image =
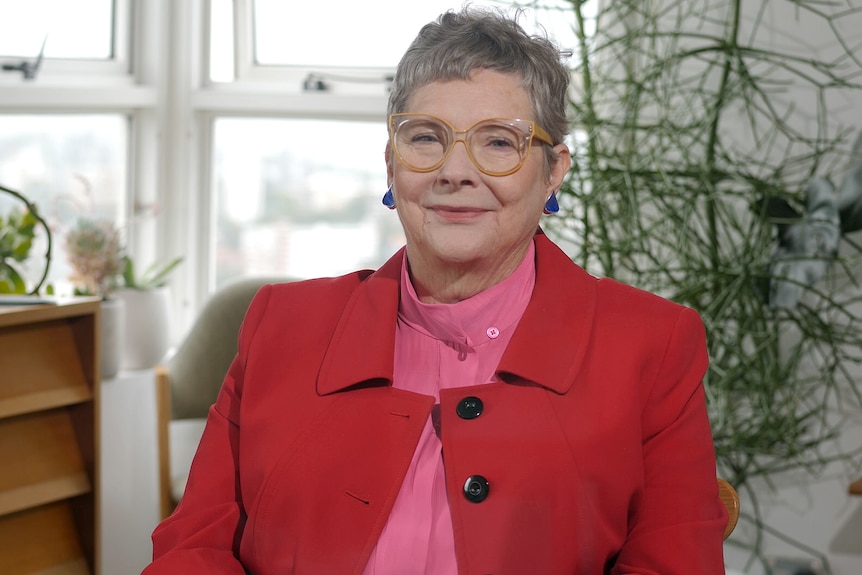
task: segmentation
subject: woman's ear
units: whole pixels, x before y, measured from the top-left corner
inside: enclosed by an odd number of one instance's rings
[[[567,146],[563,143],[554,146],[553,150],[557,157],[557,161],[551,164],[550,168],[549,187],[549,191],[555,191],[559,189],[566,175],[569,171],[571,166],[571,154]]]
[[[391,144],[387,141],[384,152],[385,156],[386,169],[387,175],[387,184],[388,186],[392,184],[393,177],[392,154]]]

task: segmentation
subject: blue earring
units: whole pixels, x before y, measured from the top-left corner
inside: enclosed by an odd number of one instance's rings
[[[546,202],[544,209],[544,214],[554,214],[560,211],[560,207],[556,197],[556,192],[553,192],[549,197]]]
[[[395,209],[395,202],[391,185],[384,195],[382,199],[383,204],[390,209]]]

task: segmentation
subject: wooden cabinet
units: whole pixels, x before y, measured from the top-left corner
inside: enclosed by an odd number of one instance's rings
[[[98,477],[99,337],[99,302],[97,298],[74,298],[54,305],[0,306],[0,574],[77,575],[99,573]]]
[[[862,495],[862,478],[860,478],[849,485],[849,493],[855,495]]]

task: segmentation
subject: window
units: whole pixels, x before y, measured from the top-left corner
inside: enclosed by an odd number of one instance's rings
[[[80,114],[18,115],[2,114],[0,120],[0,183],[24,195],[35,204],[52,231],[52,261],[47,282],[53,284],[59,292],[68,293],[71,289],[67,284],[70,271],[65,255],[63,235],[78,217],[85,216],[121,221],[126,209],[128,120],[125,116],[114,114]],[[42,240],[32,250],[31,273],[40,273],[43,260],[35,255],[46,253]],[[0,195],[0,214],[24,205],[8,196]],[[37,274],[27,279],[39,279]]]
[[[0,83],[14,81],[19,73],[29,81],[40,75],[77,74],[126,76],[129,72],[130,36],[129,32],[130,0],[32,0],[23,3],[17,0],[0,0],[0,61],[4,65]]]
[[[293,4],[278,0],[210,1],[209,82],[214,93],[224,95],[212,108],[212,173],[208,176],[211,198],[207,201],[215,211],[211,260],[214,267],[216,287],[238,275],[276,273],[297,277],[336,275],[360,268],[380,266],[404,242],[397,216],[380,205],[386,182],[383,152],[387,136],[384,118],[389,81],[399,58],[422,26],[453,6],[450,0],[429,0],[405,10],[401,0],[378,0],[371,9],[368,4],[344,0],[305,4],[301,11]],[[542,3],[530,2],[520,21],[532,33],[546,28],[565,50],[575,45],[574,34],[567,18],[561,18],[561,10],[572,13],[568,1],[547,1]],[[242,118],[227,95],[260,95],[252,116]],[[486,1],[472,4],[508,8],[513,3]],[[263,94],[279,94],[276,98],[264,99]]]
[[[406,9],[402,0],[378,0],[372,4],[360,2],[319,2],[306,4],[301,12],[289,3],[278,0],[253,0],[253,52],[250,56],[254,64],[262,66],[284,66],[393,69],[421,27],[453,6],[452,0],[425,0]],[[484,1],[472,5],[505,5],[501,2]],[[339,18],[331,17],[336,12]]]
[[[372,4],[345,0],[306,3],[299,11],[294,4],[277,0],[251,0],[240,2],[213,0],[212,9],[214,29],[211,37],[214,47],[230,44],[235,47],[236,77],[239,81],[279,79],[293,83],[298,75],[307,80],[309,74],[330,89],[337,89],[339,84],[383,83],[421,27],[454,6],[451,0],[428,0],[411,5],[407,11],[402,0],[377,0]],[[524,9],[519,22],[531,33],[545,32],[557,41],[562,49],[571,49],[576,43],[571,21],[571,3],[564,0],[475,0],[471,5],[499,8],[507,12],[516,7]],[[225,61],[220,64],[213,62],[212,81],[229,81],[233,79],[228,71],[233,64]],[[320,86],[315,81],[310,84],[302,82],[303,86]]]
[[[121,224],[128,218],[130,201],[131,152],[134,129],[134,110],[128,103],[142,104],[141,88],[132,87],[129,68],[130,0],[33,0],[26,2],[0,0],[0,151],[0,183],[33,201],[52,230],[52,259],[46,282],[62,294],[71,290],[64,241],[65,233],[78,217],[107,218]],[[37,237],[25,278],[34,283],[40,277],[46,245],[45,237]],[[0,195],[0,214],[23,206],[8,195]]]
[[[0,184],[27,192],[60,230],[82,204],[95,215],[114,218],[127,232],[127,244],[139,267],[181,255],[186,259],[170,279],[175,305],[173,338],[179,340],[212,290],[242,274],[282,274],[299,277],[340,274],[357,268],[376,267],[404,243],[397,215],[380,204],[386,185],[383,151],[386,139],[385,116],[388,82],[398,58],[421,25],[461,2],[430,0],[414,5],[388,0],[362,4],[347,0],[302,4],[273,0],[0,0],[0,63],[7,67],[0,77]],[[527,28],[546,28],[564,49],[575,45],[569,22],[570,6],[565,0],[519,0],[525,11],[520,20]],[[56,236],[51,281],[61,282],[69,273]],[[33,65],[45,41],[45,50],[34,78],[25,78],[21,63]],[[511,1],[474,1],[507,9]],[[344,142],[359,143],[344,154]]]
[[[76,59],[110,59],[113,55],[112,0],[79,0],[74,2],[51,0],[30,0],[23,2],[16,0],[0,0],[0,11],[4,16],[0,21],[0,55],[31,58],[39,54],[44,41],[44,57],[49,58]]]
[[[387,185],[383,155],[387,135],[384,123],[332,120],[236,118],[221,118],[216,121],[214,133],[214,187],[217,237],[215,261],[217,284],[240,275],[281,275],[303,278],[345,273],[364,267],[376,267],[403,245],[403,238],[396,214],[385,209],[380,202]]]

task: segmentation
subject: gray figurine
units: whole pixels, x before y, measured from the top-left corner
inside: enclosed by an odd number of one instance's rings
[[[795,307],[807,288],[823,278],[837,255],[841,235],[862,229],[862,132],[853,146],[850,163],[842,182],[838,188],[827,177],[817,177],[810,180],[807,187],[807,211],[792,223],[779,226],[778,244],[771,256],[768,271],[770,277],[768,302],[771,307],[787,309]],[[785,209],[792,209],[785,203]]]

